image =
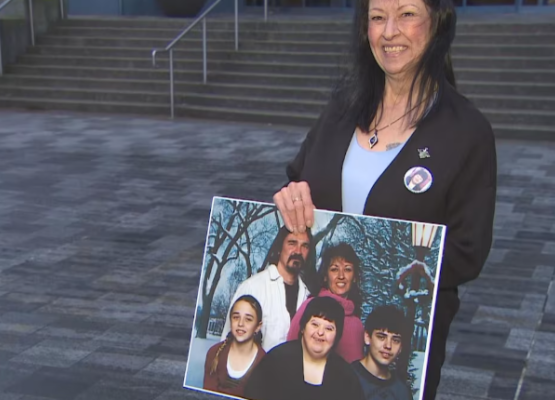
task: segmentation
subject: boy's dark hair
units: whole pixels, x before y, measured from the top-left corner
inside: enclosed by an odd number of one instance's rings
[[[299,339],[301,338],[307,324],[312,317],[322,318],[331,322],[334,322],[336,327],[336,335],[334,343],[334,348],[341,338],[343,332],[345,315],[343,307],[337,301],[330,297],[314,297],[308,304],[301,318],[300,322]]]
[[[392,333],[400,334],[402,345],[410,347],[412,336],[407,318],[402,310],[393,305],[386,305],[374,308],[367,318],[364,327],[366,332],[370,335],[376,330],[386,330]]]

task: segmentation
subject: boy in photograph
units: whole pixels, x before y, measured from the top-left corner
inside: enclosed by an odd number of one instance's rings
[[[412,394],[406,382],[399,378],[391,366],[397,359],[403,350],[410,351],[411,343],[411,335],[407,321],[403,312],[394,306],[390,305],[375,308],[366,319],[365,326],[364,340],[369,350],[364,358],[352,364],[362,386],[365,400],[412,400]]]

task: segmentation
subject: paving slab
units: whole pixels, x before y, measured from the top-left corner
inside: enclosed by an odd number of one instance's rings
[[[8,400],[130,399],[139,400],[216,399],[212,395],[181,389],[197,295],[204,243],[212,196],[233,196],[270,202],[274,191],[285,182],[284,165],[295,153],[305,134],[301,129],[258,125],[67,113],[0,112],[0,398]],[[447,360],[437,400],[516,400],[549,398],[555,388],[555,284],[555,209],[555,143],[497,141],[499,160],[499,192],[494,245],[481,277],[460,289],[462,304],[449,336]]]

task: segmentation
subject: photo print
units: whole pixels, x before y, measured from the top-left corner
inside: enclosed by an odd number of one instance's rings
[[[284,227],[282,218],[274,204],[214,197],[208,229],[193,328],[183,387],[233,398],[260,400],[315,398],[326,399],[371,399],[385,391],[399,399],[422,400],[434,310],[446,229],[441,225],[316,210],[313,226],[303,233],[291,233]]]

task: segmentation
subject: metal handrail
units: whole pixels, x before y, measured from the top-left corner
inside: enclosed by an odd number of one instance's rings
[[[170,93],[171,113],[171,118],[174,118],[175,114],[174,72],[173,51],[173,47],[202,20],[202,34],[203,56],[203,82],[207,84],[207,54],[206,31],[206,16],[223,0],[217,0],[199,16],[173,40],[164,48],[152,49],[152,56],[153,66],[156,67],[156,57],[159,52],[169,52]],[[238,0],[235,0],[235,49],[237,52],[239,45],[238,11]]]
[[[30,31],[31,45],[35,47],[35,34],[34,19],[33,0],[28,0],[29,27]],[[60,12],[60,19],[64,19],[65,13],[64,0],[59,0]],[[0,76],[3,75],[3,67],[1,51],[1,35],[0,37]],[[6,0],[0,4],[0,11],[9,5],[13,0]]]

